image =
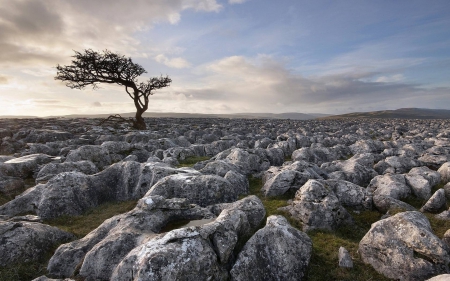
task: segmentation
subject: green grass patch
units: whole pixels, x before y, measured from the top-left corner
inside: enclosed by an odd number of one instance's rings
[[[96,228],[107,219],[119,214],[127,212],[134,208],[136,205],[137,201],[133,200],[134,201],[111,202],[105,203],[95,208],[88,211],[82,215],[78,216],[62,216],[57,218],[43,221],[45,223],[57,227],[63,230],[74,234],[79,238],[81,238]]]
[[[9,267],[0,267],[0,281],[17,281],[32,280],[42,275],[48,274],[46,268],[48,264],[45,262],[36,262],[34,263],[25,263],[19,264]]]
[[[432,229],[435,235],[442,239],[446,231],[450,229],[450,221],[444,220],[439,219],[435,218],[435,214],[425,213],[425,215],[428,219],[430,223]]]
[[[0,192],[0,206],[12,200],[18,195],[24,192],[27,188],[25,187],[6,193],[4,193]]]
[[[307,280],[311,281],[334,280],[362,281],[365,280],[390,280],[377,272],[369,265],[364,264],[357,253],[359,241],[353,241],[339,236],[337,233],[325,231],[318,231],[317,230],[308,232],[308,235],[311,239],[313,243],[313,250],[307,274]],[[354,267],[352,269],[340,268],[338,264],[338,251],[341,246],[345,247],[349,252],[352,258]]]
[[[178,168],[179,167],[191,167],[197,163],[198,162],[205,161],[210,159],[210,157],[204,156],[196,156],[194,157],[187,157],[186,159],[182,160],[178,160],[179,164]]]
[[[55,247],[51,248],[36,261],[32,262],[27,262],[14,264],[7,267],[0,267],[0,281],[17,281],[32,280],[40,276],[48,274],[47,267],[49,259],[50,259],[59,245],[55,245]]]
[[[36,185],[35,180],[34,178],[28,178],[24,180],[24,187],[6,193],[0,192],[0,206],[12,200],[18,195],[19,195],[25,191],[27,189]]]

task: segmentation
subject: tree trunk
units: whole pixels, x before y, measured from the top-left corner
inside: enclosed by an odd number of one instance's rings
[[[142,114],[145,112],[138,110],[137,111],[135,117],[136,120],[133,121],[133,127],[138,130],[146,130],[146,125],[144,120],[142,116]]]

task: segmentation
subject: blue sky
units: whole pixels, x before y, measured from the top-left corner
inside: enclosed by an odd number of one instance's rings
[[[0,115],[36,115],[40,116],[88,113],[118,113],[135,111],[132,102],[122,87],[108,85],[99,90],[71,90],[62,83],[54,80],[56,64],[68,64],[73,50],[93,49],[100,50],[108,49],[131,57],[149,72],[141,79],[167,73],[173,80],[171,87],[158,91],[152,96],[148,111],[217,113],[266,112],[341,113],[414,107],[450,109],[450,1],[360,1],[229,0],[135,0],[132,5],[126,0],[66,0],[20,0],[14,1],[0,0]]]

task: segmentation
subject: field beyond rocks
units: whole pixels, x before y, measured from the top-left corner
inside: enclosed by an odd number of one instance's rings
[[[73,119],[54,118],[50,119],[0,119],[0,280],[307,280],[450,280],[450,120],[356,119],[294,121],[262,119],[146,118],[148,131],[135,131],[122,124],[98,125],[101,120],[84,118]]]

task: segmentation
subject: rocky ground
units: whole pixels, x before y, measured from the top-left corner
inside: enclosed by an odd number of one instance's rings
[[[450,120],[420,120],[358,119],[316,121],[225,119],[181,119],[169,118],[147,119],[149,131],[134,131],[123,125],[99,126],[99,119],[3,119],[0,124],[0,280],[389,280],[448,280],[450,257],[450,147]]]

